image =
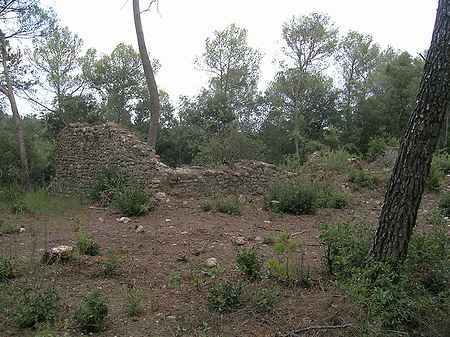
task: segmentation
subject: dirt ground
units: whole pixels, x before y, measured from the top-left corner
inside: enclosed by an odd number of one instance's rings
[[[280,216],[264,210],[262,199],[248,197],[240,217],[201,211],[201,197],[179,198],[171,195],[153,212],[143,217],[134,218],[126,225],[115,220],[122,216],[109,210],[84,207],[68,210],[61,214],[14,217],[3,210],[1,216],[26,228],[24,233],[0,236],[0,254],[14,256],[20,263],[19,276],[1,290],[2,301],[11,300],[12,289],[24,289],[28,287],[53,287],[58,291],[63,306],[55,330],[62,336],[81,336],[74,327],[71,318],[82,297],[92,289],[99,289],[108,299],[109,313],[105,331],[94,336],[164,337],[169,336],[266,337],[289,336],[289,332],[299,328],[318,325],[338,325],[364,319],[357,308],[323,274],[321,262],[322,248],[318,239],[320,223],[335,224],[347,222],[362,224],[375,224],[383,197],[383,189],[351,192],[350,205],[342,210],[323,209],[310,216]],[[264,260],[273,256],[273,248],[259,239],[285,231],[302,241],[305,267],[311,272],[312,287],[308,288],[283,286],[272,280],[265,280],[249,285],[246,289],[277,286],[280,290],[280,301],[276,304],[272,313],[259,314],[249,304],[230,314],[211,313],[207,307],[208,286],[222,279],[243,279],[236,268],[236,253],[244,247],[254,247]],[[38,263],[44,248],[60,245],[75,245],[80,228],[92,235],[100,245],[102,255],[97,257],[83,256],[72,262],[47,266]],[[142,289],[144,312],[137,318],[129,318],[126,313],[127,293],[128,288]],[[8,304],[0,314],[0,337],[21,337],[34,336],[35,332],[28,330],[18,330],[8,318]],[[101,262],[109,249],[121,259],[118,274],[108,278],[101,274]],[[351,328],[343,330],[314,331],[290,336],[356,336],[356,331]],[[418,222],[421,227],[427,226],[427,213],[436,204],[436,194],[426,194]],[[206,259],[216,257],[219,266],[214,274],[203,267]],[[204,274],[198,287],[192,276],[196,270],[203,270]],[[179,286],[173,287],[170,281],[176,275],[182,276]],[[242,246],[236,246],[235,237],[245,237],[246,243]],[[138,225],[144,226],[144,232],[135,232]]]

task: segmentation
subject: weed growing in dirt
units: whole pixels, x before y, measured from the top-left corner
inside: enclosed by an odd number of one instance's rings
[[[98,202],[102,206],[107,206],[111,203],[116,192],[124,189],[128,183],[129,178],[118,169],[113,167],[109,167],[100,171],[97,175],[95,181],[93,185],[89,191],[89,195],[91,199]]]
[[[13,234],[18,232],[18,228],[17,225],[15,225],[9,222],[5,222],[0,220],[0,234],[4,234],[2,235],[9,234]]]
[[[117,272],[120,266],[120,262],[118,256],[114,254],[113,250],[108,250],[105,259],[101,262],[102,266],[102,271],[103,275],[107,277],[111,277],[115,275]]]
[[[108,314],[108,308],[106,299],[96,290],[94,290],[87,294],[82,300],[79,307],[76,311],[74,315],[74,320],[81,331],[88,333],[93,333],[101,331],[104,326],[105,320]]]
[[[436,154],[433,156],[433,160],[442,172],[442,173],[446,174],[450,174],[450,154],[443,152],[442,153]]]
[[[216,311],[221,313],[230,312],[240,307],[241,303],[242,284],[230,281],[216,283],[216,284],[209,288],[208,295],[208,308],[212,311]]]
[[[365,310],[367,315],[366,326],[369,330],[376,330],[381,336],[386,330],[404,331],[407,336],[446,336],[450,323],[450,306],[448,285],[450,281],[450,241],[445,226],[437,226],[430,232],[415,233],[411,239],[408,255],[404,263],[400,265],[387,262],[365,264],[370,245],[371,232],[369,228],[353,225],[341,225],[339,226],[324,226],[321,233],[321,239],[325,247],[325,255],[324,259],[330,272],[335,276],[339,284],[350,296],[355,302],[360,304]]]
[[[99,255],[99,246],[96,241],[85,232],[81,231],[79,234],[79,237],[77,242],[77,246],[78,250],[81,255],[86,255],[95,256]]]
[[[116,192],[113,198],[112,203],[113,207],[119,210],[126,216],[139,216],[143,215],[148,212],[154,210],[155,204],[153,200],[149,194],[144,190],[142,186],[135,184],[127,186],[122,190]]]
[[[274,213],[288,213],[297,215],[306,214],[314,214],[317,208],[344,208],[347,204],[347,195],[338,191],[329,184],[297,180],[299,181],[282,182],[274,183],[265,197],[265,203],[266,207],[271,209]]]
[[[378,181],[376,177],[366,170],[360,169],[354,169],[350,171],[349,176],[349,181],[357,188],[364,188],[373,189],[378,185]]]
[[[37,327],[38,324],[44,323],[51,324],[55,321],[58,311],[58,303],[59,299],[58,295],[54,289],[48,289],[44,291],[39,291],[27,289],[18,300],[14,315],[14,319],[17,325],[22,328],[30,328]]]
[[[236,262],[239,271],[245,274],[249,279],[253,281],[257,280],[261,278],[261,262],[258,257],[254,249],[244,249],[237,254]]]
[[[257,313],[268,313],[272,312],[275,305],[280,299],[280,292],[278,288],[275,287],[271,288],[257,288],[252,295],[251,301],[254,308]]]
[[[433,159],[430,169],[430,171],[426,180],[425,183],[426,188],[431,191],[439,191],[443,180],[444,178],[444,174],[440,167],[438,162],[434,160]]]
[[[143,303],[143,291],[139,289],[132,288],[127,290],[127,303],[126,310],[129,317],[136,317],[142,314],[143,310],[144,310]]]
[[[334,151],[329,151],[321,152],[320,162],[319,165],[322,169],[335,171],[341,173],[347,173],[349,166],[349,162],[351,155],[347,151],[341,150]]]
[[[181,287],[182,280],[182,276],[180,272],[174,272],[169,275],[168,283],[168,287],[174,289],[180,289]]]
[[[13,265],[10,259],[3,256],[0,256],[0,283],[5,282],[13,278],[14,278],[14,272]]]
[[[438,207],[439,208],[433,208],[430,213],[430,217],[429,219],[430,223],[434,226],[442,226],[447,223],[447,220],[445,218],[444,210]]]
[[[34,214],[59,214],[69,209],[74,209],[79,208],[81,203],[80,200],[63,196],[50,195],[46,190],[41,189],[39,190],[22,193],[15,201],[12,207],[13,212],[19,215],[27,213]]]
[[[203,211],[214,211],[226,214],[233,215],[241,215],[241,204],[238,197],[234,196],[218,196],[213,197],[203,201],[201,205]]]
[[[287,284],[298,285],[305,287],[309,287],[311,283],[308,270],[307,272],[303,263],[303,254],[298,255],[298,251],[301,250],[301,242],[292,237],[287,233],[281,233],[275,240],[273,248],[278,257],[266,260],[266,267],[269,273],[269,276]],[[298,261],[298,257],[300,257],[300,261]]]

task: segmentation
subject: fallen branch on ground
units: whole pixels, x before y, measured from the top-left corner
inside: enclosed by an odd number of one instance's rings
[[[285,337],[300,337],[300,335],[299,334],[310,331],[315,330],[323,330],[342,329],[352,327],[352,323],[347,323],[342,325],[326,326],[312,326],[305,328],[298,329],[290,332],[287,334],[283,336]]]

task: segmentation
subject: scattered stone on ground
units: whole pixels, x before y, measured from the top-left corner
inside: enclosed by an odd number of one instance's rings
[[[20,227],[19,229],[19,233],[23,233],[27,230],[23,227]]]
[[[216,258],[212,257],[210,258],[209,258],[205,261],[205,265],[210,268],[215,267],[216,267],[218,263]]]
[[[74,248],[71,246],[63,245],[59,245],[61,246],[54,247],[45,252],[42,258],[42,262],[48,264],[52,264],[59,261],[62,261],[70,259],[72,257]]]
[[[233,239],[234,244],[240,246],[242,246],[246,244],[247,242],[246,238],[239,236],[241,237],[237,237]]]
[[[136,233],[143,233],[144,231],[144,227],[141,225],[140,225],[136,227]]]
[[[162,192],[156,192],[154,196],[157,201],[161,202],[166,200],[167,198],[167,197],[166,193]]]
[[[123,223],[125,224],[131,221],[131,219],[127,217],[122,217],[115,220],[118,222]]]

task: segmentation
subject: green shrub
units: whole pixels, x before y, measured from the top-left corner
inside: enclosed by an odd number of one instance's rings
[[[373,189],[378,185],[378,181],[376,177],[366,170],[359,169],[355,169],[350,171],[349,176],[349,181],[355,185],[359,188],[366,188]]]
[[[59,297],[54,289],[48,289],[43,292],[37,292],[30,289],[27,289],[19,299],[15,310],[14,319],[17,325],[22,328],[30,328],[35,327],[39,324],[44,323],[53,323],[56,318],[58,310],[58,305]]]
[[[439,208],[435,208],[431,211],[429,220],[432,226],[443,226],[447,222],[445,218],[445,213],[442,209],[438,207]],[[450,200],[448,206],[450,207]],[[450,209],[446,210],[449,211],[450,211]]]
[[[330,151],[322,152],[321,155],[320,168],[328,170],[337,171],[335,172],[343,173],[347,172],[349,167],[349,160],[351,159],[351,155],[347,151],[343,150],[338,150],[334,151]]]
[[[108,206],[112,201],[116,192],[124,189],[127,185],[129,181],[128,177],[124,174],[118,169],[114,167],[107,167],[99,172],[96,177],[95,181],[93,185],[89,191],[89,195],[91,199],[98,202],[103,206]]]
[[[114,276],[117,272],[119,268],[120,264],[119,258],[110,250],[108,250],[106,257],[101,263],[102,267],[102,272],[104,276],[109,277]]]
[[[428,190],[433,191],[439,191],[440,188],[444,177],[443,173],[440,168],[438,163],[434,160],[433,160],[431,164],[430,171],[426,179],[425,185]]]
[[[347,204],[347,195],[338,191],[328,184],[304,181],[281,182],[274,183],[265,197],[265,203],[266,207],[271,209],[274,213],[288,213],[297,215],[306,214],[313,214],[317,208],[344,208]]]
[[[243,273],[251,280],[258,280],[261,276],[261,263],[257,256],[255,249],[244,249],[238,253],[236,261],[239,271]]]
[[[124,187],[123,190],[115,192],[112,202],[113,207],[114,207],[121,211],[124,215],[129,216],[140,216],[154,209],[154,203],[150,195],[140,186],[135,184],[128,186]]]
[[[18,232],[18,228],[17,225],[15,225],[9,222],[4,222],[0,220],[0,234],[13,234]]]
[[[257,288],[253,295],[252,299],[252,303],[255,308],[256,312],[261,313],[267,313],[272,312],[275,305],[279,300],[280,294],[279,290],[276,288]]]
[[[14,276],[14,271],[13,266],[11,260],[3,256],[0,256],[0,283],[5,282],[13,278]]]
[[[127,313],[129,317],[136,317],[143,313],[143,309],[144,311],[143,304],[143,293],[142,291],[138,289],[132,288],[133,289],[128,289],[127,294]]]
[[[355,302],[365,309],[367,316],[366,325],[372,328],[378,328],[380,335],[387,330],[405,331],[405,335],[413,337],[426,336],[446,336],[450,322],[448,318],[450,313],[448,285],[450,281],[450,239],[448,235],[446,226],[436,226],[431,231],[414,233],[409,246],[408,256],[403,264],[381,263],[373,262],[366,265],[366,259],[370,244],[370,231],[360,226],[340,225],[342,226],[326,226],[322,229],[321,238],[325,246],[325,260],[328,266],[329,271],[333,272],[337,279],[339,284]]]
[[[223,313],[226,312],[230,312],[238,308],[241,303],[241,299],[242,285],[238,283],[234,283],[230,281],[226,281],[215,284],[210,288],[208,294],[208,307],[211,311],[215,311]]]
[[[450,154],[446,153],[439,153],[433,156],[433,160],[439,168],[442,173],[446,174],[450,174]]]
[[[222,196],[218,195],[203,201],[201,204],[202,210],[207,212],[210,211],[214,211],[226,214],[233,215],[241,215],[241,204],[239,198],[236,196]]]
[[[85,255],[95,256],[99,255],[99,246],[96,241],[85,232],[81,231],[77,242],[77,247],[80,254]]]
[[[441,194],[441,196],[439,202],[439,208],[444,215],[446,216],[450,216],[450,193],[448,192]]]
[[[76,311],[74,315],[74,319],[76,323],[80,330],[86,333],[93,333],[101,331],[104,325],[106,318],[108,314],[108,308],[106,299],[96,290],[94,290],[87,294],[82,300],[79,307]]]
[[[384,138],[380,137],[375,137],[370,140],[368,144],[368,148],[367,153],[368,159],[372,161],[383,155],[386,151],[387,147],[386,141]]]

